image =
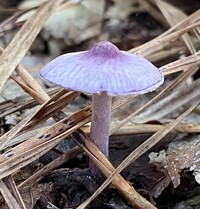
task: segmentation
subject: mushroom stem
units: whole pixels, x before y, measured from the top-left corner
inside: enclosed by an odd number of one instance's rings
[[[107,93],[106,92],[102,92],[100,95],[96,94],[93,94],[92,97],[92,119],[91,124],[90,137],[91,139],[103,153],[106,157],[108,157],[109,143],[109,129],[110,125],[111,107],[111,102],[112,104],[111,96],[107,95]],[[91,162],[90,164],[90,168],[94,171],[93,167],[94,167]]]

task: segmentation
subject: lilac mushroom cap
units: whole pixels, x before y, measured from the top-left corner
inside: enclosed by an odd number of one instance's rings
[[[90,94],[99,94],[102,92],[107,92],[107,94],[113,96],[118,95],[141,94],[149,92],[154,90],[163,83],[164,79],[162,72],[156,67],[148,61],[140,56],[123,51],[120,51],[116,46],[109,42],[104,41],[96,44],[94,47],[87,51],[81,52],[70,53],[62,55],[53,60],[41,69],[40,74],[43,79],[61,86],[65,88]]]

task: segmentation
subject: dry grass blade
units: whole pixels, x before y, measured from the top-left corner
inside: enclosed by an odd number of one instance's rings
[[[0,138],[0,150],[2,150],[10,141],[15,135],[16,137],[16,134],[20,132],[25,125],[31,120],[36,113],[32,113],[34,114],[31,114],[21,121],[15,126],[16,127],[12,129],[6,133],[2,136]]]
[[[61,89],[53,96],[54,97],[49,100],[49,105],[52,101],[56,101],[57,100],[64,95],[69,92],[71,92],[71,93],[73,92],[65,89]]]
[[[181,10],[177,8],[169,3],[166,2],[162,0],[154,0],[154,1],[161,11],[163,15],[171,27],[172,26],[173,26],[187,17],[187,15]]]
[[[40,157],[46,153],[54,147],[62,140],[66,137],[88,122],[88,118],[81,120],[78,122],[73,126],[62,133],[58,135],[57,135],[50,139],[50,136],[47,135],[49,138],[43,141],[40,137],[40,143],[36,143],[36,145],[32,142],[32,146],[26,147],[21,147],[20,145],[14,148],[14,152],[11,150],[8,152],[0,156],[1,163],[0,164],[0,179],[4,178],[7,176],[12,174],[18,170],[32,162]]]
[[[179,22],[187,17],[186,14],[179,9],[168,3],[164,1],[160,0],[155,0],[155,1],[157,5],[168,22],[170,26],[174,26],[175,25]],[[184,34],[182,37],[182,38],[190,51],[192,54],[196,52],[196,51],[193,45],[189,35],[188,34]]]
[[[20,64],[19,64],[16,69],[16,72],[21,78],[31,89],[28,89],[22,82],[18,82],[18,84],[22,84],[21,87],[24,88],[25,92],[27,90],[28,93],[31,92],[29,93],[33,92],[32,96],[35,96],[32,98],[36,98],[36,101],[40,102],[38,103],[43,103],[50,99],[50,97],[48,95],[35,80],[24,67]],[[4,51],[4,49],[0,47],[0,52],[3,53]],[[16,82],[18,81],[17,79]]]
[[[9,176],[5,178],[4,177],[3,181],[7,186],[14,196],[15,198],[23,209],[26,209],[26,207],[18,190],[17,189],[16,185],[13,178],[11,177],[13,176]]]
[[[185,70],[185,67],[188,67],[189,69],[190,66],[197,65],[200,63],[200,54],[199,52],[197,53],[189,56],[175,61],[163,66],[160,69],[164,72],[165,76],[166,74],[170,74],[184,70]]]
[[[18,78],[14,76],[11,75],[11,77],[21,88],[31,96],[37,101],[40,103],[43,103],[44,101],[43,96],[39,93],[35,91],[24,83]]]
[[[200,95],[199,86],[200,88],[200,79],[198,79],[186,88],[181,90],[181,88],[180,87],[180,91],[176,91],[172,96],[170,95],[163,101],[158,105],[153,108],[157,107],[157,109],[153,109],[152,107],[152,113],[150,110],[151,108],[149,110],[149,111],[145,112],[137,117],[134,118],[133,121],[134,122],[138,123],[145,122],[153,120],[157,120],[164,117],[164,116],[173,112],[179,108],[187,104],[190,104],[191,101],[195,101]]]
[[[123,169],[129,165],[139,157],[156,144],[165,136],[174,128],[198,105],[199,105],[199,101],[195,103],[188,109],[183,113],[174,121],[165,126],[164,128],[157,132],[148,139],[138,147],[126,158],[125,158],[122,162],[116,169],[107,179],[91,197],[86,200],[84,204],[85,206],[87,205],[97,197],[111,182],[116,175],[120,173]]]
[[[136,121],[140,123],[144,123],[151,120],[157,120],[162,117],[162,113],[160,111],[165,108],[166,105],[170,103],[170,101],[174,101],[173,102],[182,94],[182,89],[184,88],[186,80],[195,73],[198,69],[197,67],[194,67],[189,70],[180,74],[176,79],[175,79],[161,92],[149,102],[145,105],[145,111],[141,112],[139,112],[138,116],[130,118],[128,119],[131,119],[136,122]],[[180,107],[182,103],[181,101],[180,105]],[[171,111],[171,106],[170,109]]]
[[[20,206],[14,198],[13,196],[2,180],[0,180],[0,191],[5,200],[8,205],[10,209],[24,209],[20,207]]]
[[[144,134],[149,134],[154,133],[158,131],[163,128],[164,128],[165,125],[149,124],[127,124],[112,134],[112,137],[119,136],[133,135]],[[200,124],[184,123],[182,124],[177,125],[176,130],[173,130],[170,132],[175,133],[179,132],[186,133],[199,133],[200,131]],[[81,128],[86,134],[88,134],[90,133],[90,126],[87,125]],[[113,129],[111,128],[115,128],[114,126],[110,128]]]
[[[114,110],[118,108],[131,101],[132,101],[138,97],[138,95],[133,95],[129,96],[124,96],[118,97],[114,97],[112,101],[112,109]]]
[[[0,163],[3,163],[26,151],[45,142],[67,130],[71,128],[75,125],[81,121],[84,121],[86,118],[88,122],[90,120],[89,116],[91,115],[91,110],[90,106],[79,111],[68,117],[67,117],[53,125],[51,127],[37,135],[33,137],[19,145],[15,147],[1,155],[0,156]]]
[[[65,95],[61,98],[60,99],[56,98],[57,96],[56,94],[55,97],[51,97],[53,98],[47,102],[49,103],[45,103],[45,107],[44,105],[35,115],[33,119],[30,123],[26,125],[23,130],[25,130],[29,128],[33,127],[38,124],[42,122],[55,115],[67,105],[75,98],[81,93],[75,92],[67,92],[66,95]],[[56,100],[54,101],[54,99],[58,99],[56,102]],[[53,103],[49,104],[50,101]],[[54,102],[52,102],[53,100]]]
[[[200,23],[198,22],[193,24],[192,24],[184,28],[167,35],[163,37],[157,38],[156,38],[153,40],[144,45],[144,47],[142,47],[136,51],[133,49],[132,49],[128,51],[132,53],[135,52],[137,54],[141,55],[139,56],[147,57],[163,49],[167,46],[168,46],[180,38],[181,34],[182,35],[193,28],[194,28],[200,25]]]
[[[78,6],[80,4],[78,3],[74,3],[70,1],[66,2],[65,2],[57,9],[60,11],[71,8],[72,7]]]
[[[166,36],[166,35],[171,33],[180,29],[182,29],[186,27],[191,24],[196,23],[194,22],[199,22],[200,18],[199,16],[200,14],[200,10],[198,10],[186,18],[182,20],[174,26],[172,27],[168,30],[160,35],[159,37]]]
[[[16,68],[16,73],[22,78],[25,83],[39,94],[41,94],[42,99],[43,97],[43,102],[45,102],[51,98],[48,95],[35,80],[29,73],[22,65],[18,65],[17,70]]]
[[[0,36],[4,35],[4,34],[10,30],[11,30],[21,25],[23,23],[16,23],[16,21],[19,17],[21,15],[25,13],[27,11],[18,11],[18,12],[9,18],[4,21],[0,24]]]
[[[0,90],[1,90],[3,86],[12,73],[15,69],[25,54],[40,31],[44,24],[47,19],[50,15],[63,1],[64,0],[60,0],[54,1],[55,0],[50,0],[40,7],[32,16],[22,27],[12,40],[8,46],[4,51],[1,57],[0,58],[0,67],[1,65],[0,74]]]
[[[170,47],[165,48],[161,51],[156,52],[153,54],[148,56],[147,59],[153,63],[161,62],[168,59],[168,58],[173,57],[177,57],[177,55],[181,52],[185,51],[186,49],[186,47],[184,46],[179,46],[175,47],[172,48]]]
[[[184,61],[188,64],[184,65],[180,64],[182,63],[179,64],[179,60],[178,59],[176,64],[176,60],[174,63],[170,63],[161,67],[161,68],[165,69],[163,71],[163,74],[167,76],[167,75],[176,73],[182,71],[186,72],[189,69],[198,65],[195,61],[191,63],[187,63],[187,59]],[[174,65],[172,64],[176,65],[177,63],[177,67],[175,66],[171,66],[171,64]]]
[[[74,137],[73,137],[77,143],[87,154],[104,174],[104,175],[108,177],[114,170],[115,169],[113,166],[110,162],[96,146],[90,139],[82,134],[78,136],[74,134],[73,133]],[[156,207],[154,206],[144,198],[131,186],[126,182],[120,174],[116,175],[112,182],[113,184],[118,190],[133,207],[143,209],[156,209]],[[77,207],[77,209],[82,209],[88,206],[84,203]],[[80,136],[83,135],[83,137]]]

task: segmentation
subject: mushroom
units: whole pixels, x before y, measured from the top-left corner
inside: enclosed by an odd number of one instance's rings
[[[116,46],[109,42],[105,41],[98,43],[88,51],[69,53],[60,56],[50,62],[40,70],[40,74],[43,79],[61,86],[68,89],[81,92],[88,94],[92,94],[92,114],[90,138],[108,158],[109,140],[109,128],[112,102],[111,97],[115,96],[137,94],[142,94],[153,91],[163,83],[164,79],[162,72],[156,67],[148,61],[140,56],[123,51],[120,51]]]

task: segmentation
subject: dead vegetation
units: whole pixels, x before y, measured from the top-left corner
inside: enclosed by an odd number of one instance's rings
[[[0,87],[2,95],[0,106],[0,135],[0,191],[2,196],[0,204],[0,208],[20,209],[39,208],[38,203],[44,196],[48,196],[54,189],[51,183],[42,183],[41,180],[57,168],[84,152],[98,167],[107,178],[104,182],[86,201],[70,208],[86,208],[111,182],[132,208],[157,208],[156,200],[168,186],[172,182],[175,188],[181,185],[181,172],[189,171],[192,184],[199,183],[199,134],[200,130],[199,109],[200,97],[198,72],[200,60],[199,48],[200,44],[200,9],[188,14],[181,8],[162,0],[148,1],[128,1],[122,6],[120,1],[98,1],[86,0],[76,4],[71,1],[50,0],[48,1],[40,1],[35,5],[30,2],[10,11],[11,16],[0,24],[1,38],[10,40],[3,44],[5,49],[1,48],[0,67]],[[145,57],[159,66],[165,75],[165,84],[151,95],[120,97],[113,98],[113,121],[110,129],[111,145],[117,141],[124,140],[120,136],[128,136],[132,144],[132,135],[150,134],[148,138],[136,148],[131,150],[126,158],[122,159],[119,165],[115,168],[111,163],[88,138],[90,123],[91,109],[90,102],[80,102],[81,97],[79,93],[53,87],[46,92],[42,83],[35,74],[40,68],[39,63],[28,69],[21,64],[25,55],[39,48],[40,54],[44,51],[41,36],[48,43],[48,47],[51,57],[58,55],[67,47],[66,51],[87,49],[90,45],[100,40],[109,40],[122,48]],[[155,184],[153,180],[151,188],[148,192],[150,197],[147,201],[129,182],[119,174],[125,169],[132,165],[153,147],[161,142],[165,150],[159,156],[160,149],[153,158],[151,154],[149,165],[155,166],[162,174]],[[132,14],[145,12],[157,21],[158,27],[154,30],[129,23]],[[72,139],[79,145],[62,152],[56,147],[61,141]],[[52,150],[56,153],[56,158],[47,163],[40,166],[38,159]],[[192,197],[186,198],[184,202],[194,208],[199,208],[200,204],[190,200],[200,194],[196,192]],[[172,133],[175,139],[171,143],[162,139]],[[43,204],[48,208],[58,208],[49,201],[44,200]],[[14,85],[22,89],[20,96],[16,97]],[[165,208],[179,208],[169,203]],[[15,96],[7,98],[7,93]],[[46,58],[43,53],[43,65]],[[118,208],[110,205],[106,208]],[[44,123],[51,119],[50,124]],[[79,102],[74,106],[74,100]],[[23,16],[31,11],[28,16]],[[57,26],[52,29],[52,24]],[[77,15],[81,10],[81,16]],[[176,201],[177,205],[182,201]],[[199,188],[197,184],[195,188]]]

